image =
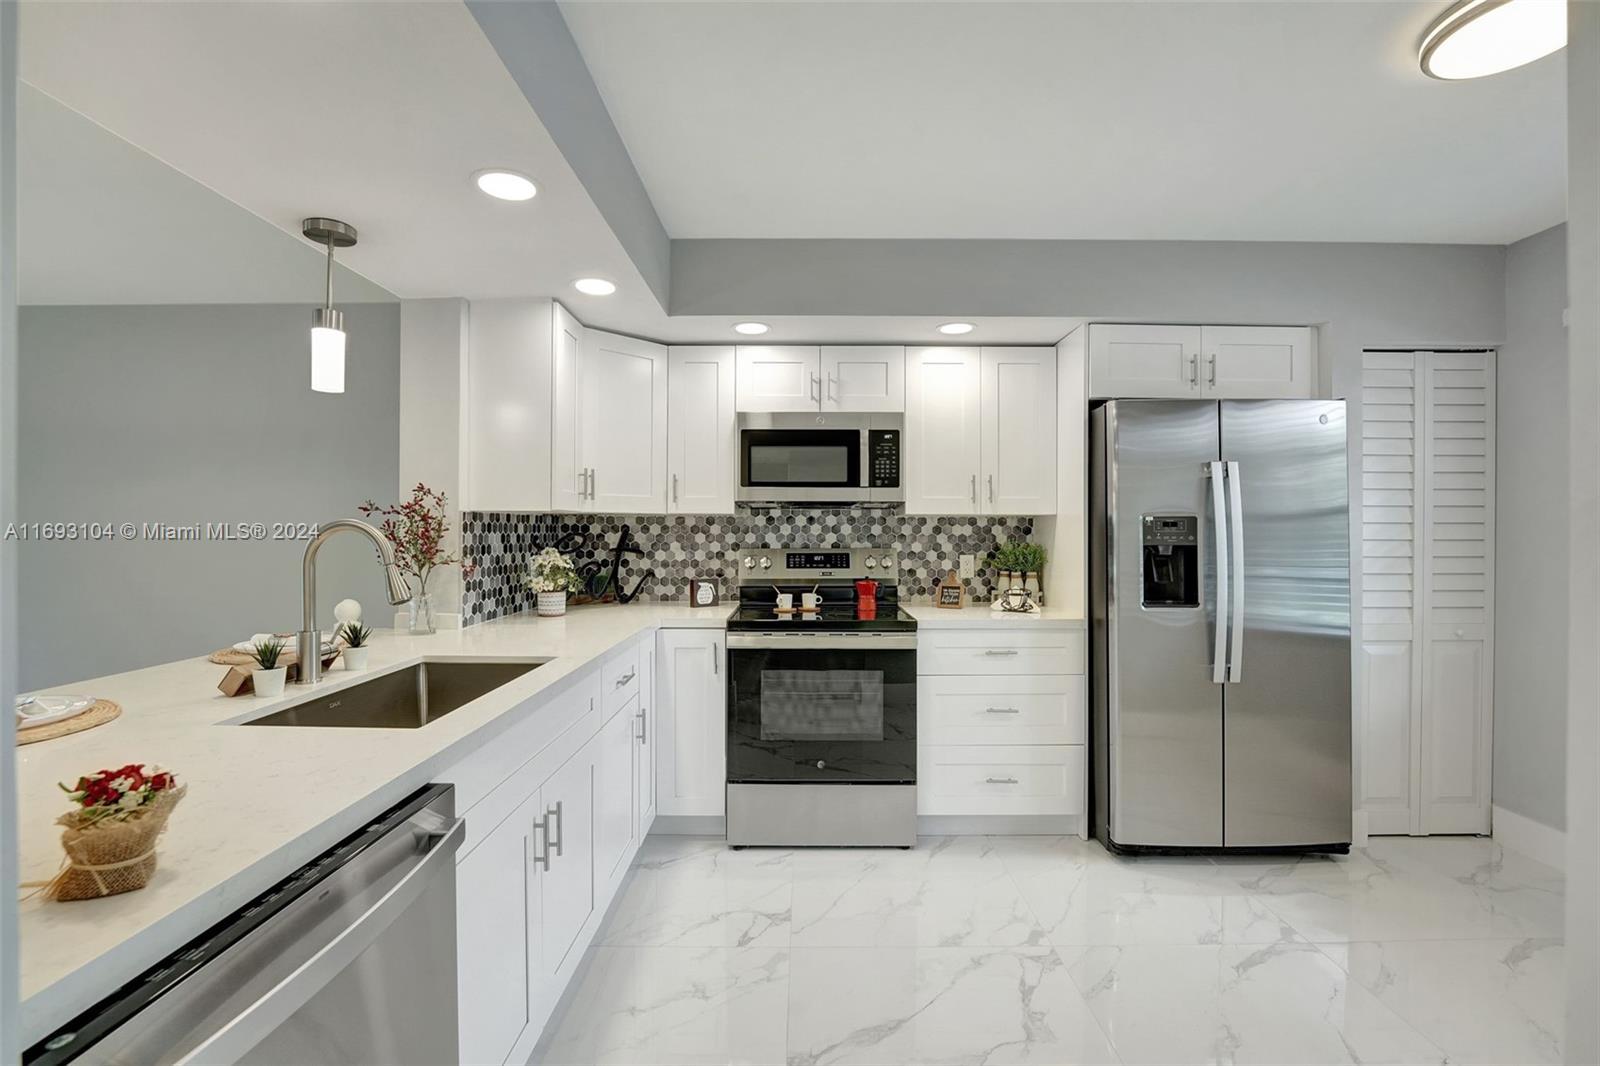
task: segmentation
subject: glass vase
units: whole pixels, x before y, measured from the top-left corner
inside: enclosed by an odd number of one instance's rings
[[[408,633],[412,635],[430,635],[436,633],[436,621],[431,594],[424,592],[417,592],[408,603]]]

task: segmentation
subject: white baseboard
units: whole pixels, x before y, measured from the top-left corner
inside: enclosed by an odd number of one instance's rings
[[[944,816],[918,816],[918,834],[926,836],[967,835],[1087,835],[1083,816],[991,816],[964,817]],[[678,816],[658,815],[652,824],[651,832],[662,835],[725,836],[725,822],[722,816]]]
[[[1566,846],[1565,832],[1497,806],[1492,807],[1492,837],[1506,849],[1514,851],[1559,870],[1565,870]]]
[[[1370,820],[1368,811],[1363,809],[1352,812],[1352,846],[1359,847],[1365,847],[1369,839],[1369,830]]]

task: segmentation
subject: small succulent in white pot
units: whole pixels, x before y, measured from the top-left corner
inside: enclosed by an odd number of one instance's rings
[[[277,665],[284,646],[282,640],[268,640],[255,643],[252,653],[256,666],[251,675],[252,685],[255,696],[266,698],[282,696],[285,686],[287,667]]]
[[[551,617],[565,615],[567,593],[578,590],[580,582],[575,566],[570,558],[554,548],[545,548],[533,558],[526,581],[527,588],[537,593],[537,615]]]
[[[340,630],[345,643],[341,656],[346,670],[354,671],[367,669],[370,649],[369,643],[373,630],[359,621],[346,622]]]

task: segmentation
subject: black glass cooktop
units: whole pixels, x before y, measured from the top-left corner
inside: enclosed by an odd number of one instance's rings
[[[728,629],[738,631],[811,628],[832,630],[901,631],[917,629],[916,619],[894,604],[879,601],[875,610],[854,604],[825,604],[816,611],[796,611],[779,614],[771,603],[743,604],[728,621]]]

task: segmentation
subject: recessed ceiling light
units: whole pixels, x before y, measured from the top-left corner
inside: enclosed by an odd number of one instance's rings
[[[972,332],[974,328],[973,324],[965,322],[948,322],[937,327],[939,332],[946,335],[963,335]]]
[[[733,328],[738,333],[745,335],[759,335],[767,333],[770,327],[765,323],[753,322],[743,322],[735,324]]]
[[[1562,48],[1566,43],[1567,19],[1566,4],[1544,0],[1463,0],[1448,10],[1426,33],[1420,46],[1419,61],[1424,74],[1443,80],[1459,80],[1487,76],[1522,66]]]
[[[584,277],[574,281],[573,286],[581,293],[594,296],[606,296],[614,293],[617,287],[614,283],[606,279],[591,277]]]
[[[489,169],[478,172],[475,176],[475,182],[480,190],[490,196],[506,201],[525,201],[533,198],[537,191],[535,184],[529,177],[514,171],[499,169]]]

